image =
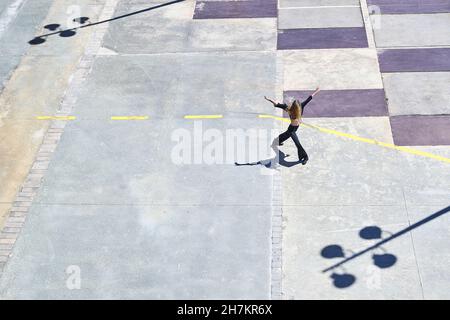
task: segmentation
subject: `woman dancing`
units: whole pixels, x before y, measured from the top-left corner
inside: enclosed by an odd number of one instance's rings
[[[320,90],[318,87],[306,100],[300,103],[298,100],[294,100],[290,107],[286,104],[279,104],[268,98],[264,97],[267,101],[272,103],[275,107],[280,108],[287,112],[288,112],[291,122],[287,130],[281,134],[273,141],[273,146],[278,139],[278,145],[281,146],[287,139],[292,138],[297,148],[298,152],[299,162],[305,165],[309,159],[307,154],[300,143],[296,132],[301,122],[304,107],[305,107]]]

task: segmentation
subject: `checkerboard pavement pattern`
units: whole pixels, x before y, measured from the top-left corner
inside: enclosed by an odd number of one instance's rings
[[[450,145],[450,43],[450,1],[444,0],[420,1],[398,0],[394,1],[380,0],[361,1],[357,0],[314,1],[300,0],[261,1],[257,0],[241,1],[204,1],[197,1],[194,19],[255,18],[278,17],[278,30],[277,49],[282,51],[285,67],[284,96],[286,100],[304,97],[309,94],[315,84],[320,84],[324,91],[317,97],[314,109],[310,108],[305,111],[305,117],[389,117],[394,143],[403,146],[423,146]],[[431,29],[422,27],[433,23],[437,27]]]

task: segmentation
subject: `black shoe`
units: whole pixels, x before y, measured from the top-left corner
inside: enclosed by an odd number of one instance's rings
[[[309,159],[307,155],[306,157],[305,157],[300,160],[302,164],[302,165],[306,165],[306,163],[307,163]]]

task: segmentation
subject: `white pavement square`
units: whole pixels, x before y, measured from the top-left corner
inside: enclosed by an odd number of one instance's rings
[[[279,9],[278,29],[313,28],[327,28],[350,27],[363,27],[364,25],[361,13],[361,9],[358,7],[316,7],[312,8],[293,8]]]
[[[377,55],[376,51],[372,49],[326,49],[322,50],[309,50],[287,51],[283,52],[284,70],[284,90],[310,90],[319,86],[323,89],[371,89],[382,88],[383,86],[379,69]]]

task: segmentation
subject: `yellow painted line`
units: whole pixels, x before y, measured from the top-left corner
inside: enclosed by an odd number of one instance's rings
[[[271,118],[282,121],[286,122],[290,122],[290,119],[286,118],[280,117],[269,115],[259,115],[259,118]]]
[[[147,120],[150,118],[147,116],[113,116],[112,115],[111,120]]]
[[[216,119],[223,118],[223,115],[187,115],[183,117],[186,119]]]
[[[37,116],[39,117],[35,117],[39,120],[74,120],[77,118],[74,116]]]
[[[446,158],[441,156],[411,148],[402,146],[396,146],[396,145],[379,141],[373,139],[365,138],[350,134],[313,125],[302,123],[302,125],[311,128],[318,130],[318,131],[346,138],[353,140],[371,144],[379,145],[379,146],[407,153],[429,158],[448,163],[450,163],[450,158]],[[276,120],[280,120],[286,122],[290,122],[290,119],[268,115],[259,115],[259,118],[271,118]]]

